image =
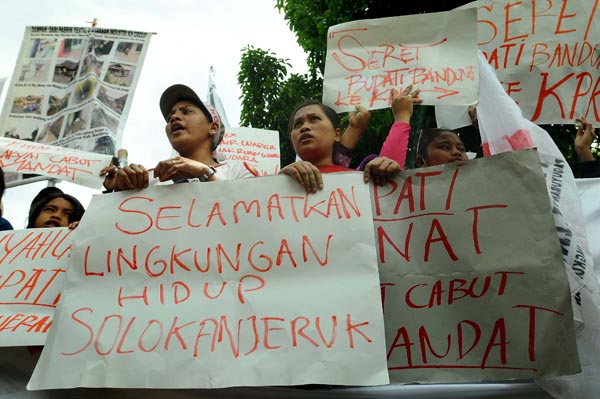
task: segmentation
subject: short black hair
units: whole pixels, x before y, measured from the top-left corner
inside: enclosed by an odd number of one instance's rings
[[[85,211],[85,209],[81,203],[74,197],[63,192],[59,188],[53,187],[46,187],[40,191],[33,200],[30,207],[28,218],[28,224],[26,228],[34,228],[35,222],[45,205],[54,199],[58,198],[62,198],[69,202],[74,207],[73,211],[69,215],[69,223],[72,223],[76,221],[80,221]]]
[[[316,105],[320,107],[332,124],[335,129],[341,129],[341,124],[339,116],[332,108],[322,103],[318,100],[311,99],[313,100],[307,100],[298,105],[292,112],[290,115],[288,123],[288,134],[292,133],[295,116],[298,111],[303,108],[312,105]]]
[[[451,133],[455,134],[457,133],[449,129],[441,128],[423,128],[420,133],[417,145],[417,156],[420,155],[423,159],[427,160],[427,148],[432,141],[439,136],[444,133]]]

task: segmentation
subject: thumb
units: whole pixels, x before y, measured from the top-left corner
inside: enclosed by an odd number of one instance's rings
[[[368,183],[370,180],[370,169],[368,164],[367,163],[363,172],[363,179],[365,183]]]

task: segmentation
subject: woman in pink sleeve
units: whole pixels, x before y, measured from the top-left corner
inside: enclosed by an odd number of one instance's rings
[[[355,170],[336,164],[333,158],[333,150],[335,145],[341,141],[342,131],[338,115],[332,108],[314,100],[309,100],[299,105],[291,114],[288,126],[290,137],[296,153],[301,160],[286,166],[278,173],[292,176],[299,184],[303,185],[307,193],[314,193],[323,188],[323,182],[321,174],[325,173],[346,172]],[[376,162],[379,166],[371,168],[369,163],[364,173],[365,184],[372,177],[376,184],[384,184],[401,168],[394,160],[376,158],[372,162]]]
[[[380,168],[379,163],[385,159],[389,159],[393,160],[399,164],[401,169],[405,169],[406,156],[408,148],[408,144],[411,128],[409,123],[413,112],[414,104],[418,104],[423,101],[418,96],[419,90],[412,91],[412,85],[406,88],[400,93],[393,89],[391,93],[391,106],[395,120],[381,149],[379,155],[375,154],[369,155],[363,159],[358,169],[363,171],[368,163],[370,168]],[[378,157],[382,158],[376,162],[372,161]]]

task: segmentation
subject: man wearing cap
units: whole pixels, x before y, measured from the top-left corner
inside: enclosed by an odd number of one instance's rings
[[[254,168],[244,162],[233,162],[217,163],[212,154],[220,140],[220,120],[214,108],[204,104],[192,89],[184,85],[177,84],[167,88],[160,98],[160,109],[167,123],[165,130],[168,138],[173,148],[179,155],[159,162],[153,170],[153,176],[162,182],[171,180],[175,182],[190,181],[203,181],[234,180],[258,175]],[[149,172],[141,165],[131,164],[123,168],[118,169],[114,177],[107,177],[104,184],[108,189],[113,188],[117,191],[146,188],[149,184]]]

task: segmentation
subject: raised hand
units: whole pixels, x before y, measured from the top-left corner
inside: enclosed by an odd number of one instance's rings
[[[394,114],[395,122],[401,122],[410,123],[410,119],[413,113],[414,104],[419,104],[424,101],[418,96],[420,91],[419,89],[412,91],[413,86],[409,85],[400,93],[396,90],[392,89],[390,94],[392,110]]]

